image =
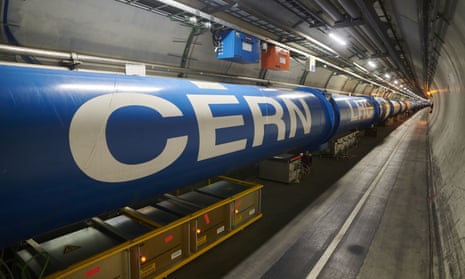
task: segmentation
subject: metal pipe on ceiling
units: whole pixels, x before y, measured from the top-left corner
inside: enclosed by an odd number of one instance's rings
[[[127,64],[143,64],[147,67],[147,72],[176,72],[194,75],[222,78],[263,84],[277,86],[277,85],[289,88],[294,88],[299,85],[297,84],[260,78],[223,74],[214,72],[210,72],[199,69],[191,69],[152,63],[147,63],[139,61],[119,59],[81,54],[73,52],[69,52],[21,47],[0,44],[0,53],[5,53],[21,55],[28,55],[47,59],[56,60],[56,62],[71,61],[82,62],[79,71],[104,72],[104,71],[90,67],[82,67],[85,66],[103,66],[103,68],[113,68],[113,70],[118,69],[117,67],[125,66]],[[57,68],[70,68],[63,66],[42,66],[40,67]],[[2,65],[18,65],[18,63],[1,62]],[[365,82],[372,82],[377,86],[383,86],[366,79]],[[364,78],[352,73],[356,78]],[[325,90],[325,88],[320,88],[312,86],[321,90]],[[341,67],[339,71],[345,71]],[[398,94],[404,94],[406,93],[400,92]],[[332,67],[338,67],[334,65]]]
[[[386,52],[383,45],[373,32],[366,24],[360,27],[365,35],[377,46],[373,47],[364,37],[360,35],[357,28],[348,28],[347,30],[350,35],[368,51],[370,55],[376,54],[378,49],[382,52]],[[332,3],[327,1],[321,0],[317,0],[315,1],[335,22],[343,20],[343,16]],[[354,19],[360,18],[361,14],[358,8],[351,2],[347,0],[339,0],[339,2],[344,9],[348,8],[347,9],[347,13]],[[386,65],[391,63],[383,61],[386,68],[391,68]]]
[[[410,77],[404,65],[401,61],[396,51],[392,45],[388,36],[385,29],[381,28],[381,23],[376,13],[373,8],[366,3],[365,0],[355,0],[355,2],[359,7],[362,13],[362,16],[366,22],[368,24],[374,29],[378,37],[379,37],[386,48],[390,56],[393,60],[395,64],[405,76],[406,78]]]
[[[384,53],[385,52],[385,48],[384,46],[379,40],[369,26],[365,25],[361,25],[360,28],[366,36],[370,38],[370,39],[379,51],[380,53]]]
[[[357,41],[368,51],[370,55],[372,55],[376,53],[376,48],[374,47],[361,35],[360,34],[357,28],[349,28],[348,31],[351,36]]]
[[[423,44],[425,59],[424,64],[424,79],[426,83],[425,85],[428,89],[436,69],[437,61],[441,49],[444,42],[444,38],[450,23],[456,10],[457,0],[447,0],[444,6],[442,12],[438,13],[438,8],[439,4],[436,2],[431,3],[431,14],[426,10],[423,11],[424,15],[424,28],[433,31],[428,33],[431,37],[426,36],[423,40]],[[427,1],[423,9],[429,9]],[[429,21],[433,18],[432,22]]]
[[[429,31],[431,27],[430,15],[431,3],[426,0],[418,0],[418,17],[420,20],[419,24],[420,32],[419,34],[421,39],[422,57],[423,69],[422,74],[423,88],[424,92],[429,90],[428,72],[429,62],[428,48],[429,50],[429,36],[430,32]]]
[[[338,2],[347,13],[354,19],[358,19],[362,17],[360,10],[355,4],[352,0],[338,0]],[[366,36],[367,36],[380,52],[385,52],[385,50],[384,46],[379,40],[373,31],[365,24],[360,26],[360,28]]]
[[[309,53],[305,51],[298,49],[271,39],[270,38],[257,33],[246,29],[238,25],[230,23],[226,21],[209,14],[203,12],[199,10],[178,2],[174,0],[159,0],[157,1],[184,11],[188,12],[212,22],[226,26],[235,29],[239,31],[244,32],[256,37],[265,42],[269,42],[281,47],[288,49],[293,52],[308,57]],[[402,91],[394,86],[390,84],[386,84],[382,85],[378,83],[367,78],[363,77],[356,73],[334,64],[324,59],[319,57],[315,57],[316,60],[329,66],[334,69],[338,70],[359,79],[377,86],[386,86],[398,91],[398,93],[403,95],[408,93]],[[336,52],[325,45],[320,43],[319,41],[303,34],[301,35],[314,44],[315,44],[337,54]]]
[[[343,21],[344,17],[337,9],[332,3],[325,0],[316,0],[315,2],[336,22]],[[363,38],[355,28],[348,28],[347,31],[362,47],[372,54],[376,53],[376,51],[373,46]]]
[[[342,21],[344,18],[339,12],[335,6],[330,2],[326,0],[315,0],[316,3],[331,17],[334,21],[339,22],[337,21]]]
[[[338,0],[338,2],[343,8],[353,19],[360,18],[361,16],[360,12],[357,6],[352,1],[342,0]]]
[[[291,50],[292,51],[302,55],[308,56],[308,53],[298,49],[290,47],[289,45],[285,45],[250,31],[246,30],[243,28],[202,12],[201,11],[182,4],[172,0],[162,0],[163,3],[191,13],[197,16],[219,24],[222,24],[250,34],[256,36],[262,40],[267,41]],[[60,57],[54,57],[58,59],[69,60],[77,60],[86,61],[92,63],[103,63],[120,65],[123,63],[135,63],[132,61],[100,57],[78,54],[74,55],[73,53],[59,53]],[[319,57],[316,57],[316,60],[338,70],[354,77],[360,79],[378,86],[383,86],[374,81],[368,79],[348,70],[334,64]],[[25,53],[35,54],[39,56],[43,56],[50,57],[58,54],[57,52],[50,52],[45,55],[41,49],[39,53],[34,51],[28,52],[32,49],[23,48],[21,51]],[[175,67],[158,65],[152,64],[151,66],[155,68],[168,70],[177,68]],[[189,72],[189,69],[181,69],[185,72]],[[313,40],[314,44],[320,42]],[[200,73],[207,75],[206,71]],[[5,51],[8,46],[3,46]],[[17,49],[11,52],[16,52],[19,50]],[[406,93],[399,92],[399,94],[404,94]],[[278,83],[281,84],[285,83]],[[383,85],[386,86],[390,85]]]

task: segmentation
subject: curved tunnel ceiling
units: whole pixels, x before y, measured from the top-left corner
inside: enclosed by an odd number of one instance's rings
[[[244,0],[239,1],[227,0],[221,0],[209,1],[205,0],[187,1],[179,1],[191,7],[237,25],[248,30],[252,30],[281,43],[300,49],[329,61],[340,67],[373,79],[373,75],[383,78],[383,83],[390,84],[396,79],[400,82],[397,86],[401,84],[418,95],[423,97],[427,87],[423,73],[423,61],[422,54],[426,51],[419,34],[423,10],[431,7],[411,0],[406,4],[399,1],[378,1],[348,0],[326,1],[275,0],[267,1],[265,6],[262,1]],[[174,1],[149,1],[145,0],[133,1],[117,0],[133,5],[148,6],[157,8],[167,4],[171,5]],[[346,42],[342,45],[333,39],[333,34]]]
[[[374,85],[376,89],[385,87],[397,92],[403,92],[404,96],[416,94],[420,97],[426,97],[425,93],[430,89],[443,39],[456,1],[452,0],[420,1],[402,1],[398,0],[382,1],[350,0],[315,1],[292,0],[271,0],[265,1],[241,0],[115,0],[126,5],[119,5],[118,10],[124,9],[130,13],[136,8],[155,13],[154,18],[161,15],[178,22],[178,25],[199,27],[205,31],[227,27],[238,28],[258,35],[262,39],[289,48],[295,61],[302,64],[308,55],[315,55],[320,66],[328,66],[328,74],[324,74],[320,86],[331,84],[332,75],[344,75]],[[175,41],[187,40],[186,46],[179,56],[181,68],[189,68],[190,64],[195,58],[190,57],[197,43],[196,33],[175,28],[179,38],[169,42],[159,41],[155,47],[177,48],[182,46]],[[56,46],[74,46],[79,39],[59,33],[61,28],[49,28],[48,32],[58,31],[56,38],[73,41],[68,44],[57,42]],[[303,74],[296,72],[289,74],[288,83],[305,84],[306,75],[305,70]],[[173,63],[177,58],[168,52],[168,56],[161,56],[155,61]],[[261,71],[257,74],[250,70],[246,76],[263,79],[268,73]],[[21,23],[9,22],[5,19],[5,27],[17,28]],[[122,28],[121,35],[128,28]],[[122,37],[116,32],[114,37]],[[147,58],[150,51],[145,51]],[[55,11],[55,16],[61,20]],[[94,41],[94,47],[98,47]],[[73,34],[80,36],[84,34]]]

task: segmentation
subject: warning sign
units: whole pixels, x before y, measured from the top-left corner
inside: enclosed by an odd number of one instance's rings
[[[65,247],[63,251],[63,254],[67,254],[72,252],[82,247],[75,245],[68,245],[66,246]]]

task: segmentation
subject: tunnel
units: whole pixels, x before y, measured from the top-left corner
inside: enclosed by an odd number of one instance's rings
[[[149,196],[180,191],[212,176],[229,175],[263,184],[260,207],[263,218],[203,255],[163,274],[169,278],[374,278],[465,278],[465,158],[464,123],[465,51],[465,1],[450,0],[401,1],[397,0],[270,0],[264,1],[242,0],[45,0],[1,0],[0,55],[0,157],[0,193],[2,198],[0,276],[12,279],[28,270],[29,278],[105,278],[104,266],[91,267],[98,257],[83,260],[84,277],[72,277],[69,268],[39,246],[43,239],[61,234],[66,228],[75,229],[99,214],[133,212],[123,206],[141,203]],[[305,177],[290,184],[256,177],[263,162],[273,156],[294,151],[305,159],[311,153],[314,160]],[[13,264],[25,249],[38,251],[32,262],[44,256],[43,261],[33,268],[28,260]],[[334,153],[334,144],[351,141],[355,147],[329,159],[324,150]],[[102,136],[100,124],[106,128],[98,146],[82,138],[85,133]],[[69,242],[62,253],[67,256],[82,246]],[[137,276],[127,270],[120,278],[159,278],[142,276],[148,267]],[[153,118],[162,123],[161,129],[150,131]],[[102,254],[106,257],[124,249],[115,248]],[[140,130],[147,140],[136,138]],[[151,159],[150,168],[140,162]],[[111,161],[113,167],[100,167]]]

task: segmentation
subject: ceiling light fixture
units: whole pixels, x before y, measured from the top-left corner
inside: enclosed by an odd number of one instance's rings
[[[347,45],[347,42],[341,37],[331,32],[330,34],[329,32],[329,37],[339,44],[344,46]]]
[[[206,22],[202,22],[202,26],[206,29],[211,29],[212,25],[212,23],[208,21],[204,21]]]
[[[193,16],[191,17],[190,17],[187,19],[188,23],[195,25],[196,25],[198,21],[197,17]]]
[[[392,76],[388,73],[385,73],[384,76],[386,79],[390,79],[391,77]]]
[[[368,61],[368,66],[371,68],[376,68],[377,66],[375,62],[371,60]]]

